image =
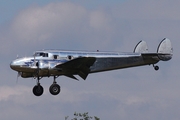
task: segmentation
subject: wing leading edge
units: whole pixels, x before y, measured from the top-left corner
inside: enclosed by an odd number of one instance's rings
[[[75,59],[74,59],[70,61],[66,62],[62,64],[56,65],[56,68],[58,68],[65,72],[66,73],[65,76],[78,80],[74,75],[78,74],[76,75],[78,75],[85,80],[87,77],[90,71],[90,68],[94,63],[96,59],[95,57],[80,57]]]

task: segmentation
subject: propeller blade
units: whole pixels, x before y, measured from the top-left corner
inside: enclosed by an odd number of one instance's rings
[[[39,76],[39,72],[40,70],[39,65],[39,61],[38,59],[36,63],[36,57],[35,59],[36,55],[36,53],[35,51],[34,58],[34,66],[38,67],[37,68],[36,73],[35,71],[35,76],[36,74],[38,78]]]
[[[21,72],[18,72],[17,77],[16,83],[18,83],[18,79],[21,75]]]
[[[36,66],[35,58],[36,52],[34,55],[34,66]]]
[[[37,74],[39,77],[39,70],[40,72],[39,63],[39,59],[36,64],[37,68]]]

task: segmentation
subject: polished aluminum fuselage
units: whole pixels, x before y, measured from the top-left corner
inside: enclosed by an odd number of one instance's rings
[[[142,53],[129,53],[109,52],[100,52],[98,51],[94,52],[74,51],[70,51],[50,50],[45,50],[41,51],[37,51],[34,57],[26,57],[17,59],[11,62],[11,68],[17,71],[22,73],[21,76],[26,78],[27,77],[33,77],[37,69],[40,69],[38,74],[42,77],[56,76],[70,74],[72,70],[68,70],[68,71],[56,68],[56,65],[62,64],[77,58],[84,57],[91,57],[95,58],[95,62],[93,64],[90,68],[90,73],[100,72],[105,71],[119,69],[144,65],[154,64],[158,62],[160,60],[155,58],[144,59],[141,54]],[[44,53],[48,55],[36,55],[40,53]],[[39,67],[36,66],[37,60],[39,63]]]

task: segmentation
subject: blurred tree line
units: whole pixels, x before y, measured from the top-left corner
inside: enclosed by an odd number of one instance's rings
[[[84,113],[79,113],[75,112],[74,114],[74,118],[70,119],[73,120],[99,120],[101,119],[95,116],[93,117],[88,115],[88,112]],[[67,116],[66,115],[65,120],[68,120],[69,116]]]

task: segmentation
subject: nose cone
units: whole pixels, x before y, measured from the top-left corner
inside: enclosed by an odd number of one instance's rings
[[[28,69],[29,68],[29,64],[32,58],[30,57],[28,58],[19,58],[15,60],[10,63],[10,68],[16,71],[20,72]],[[28,72],[29,72],[29,71],[28,70]]]
[[[12,61],[10,64],[10,68],[14,70],[16,70],[18,66],[17,65],[15,61]]]
[[[10,65],[11,69],[18,71],[24,63],[22,58],[18,58],[20,59],[17,59],[11,62]]]

